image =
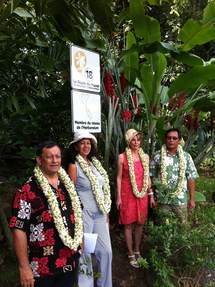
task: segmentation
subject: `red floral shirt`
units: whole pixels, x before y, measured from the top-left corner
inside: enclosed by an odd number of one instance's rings
[[[26,232],[29,250],[29,261],[35,277],[45,277],[51,275],[59,274],[63,272],[72,271],[75,266],[76,266],[79,255],[78,250],[71,250],[66,246],[63,243],[59,236],[52,217],[51,211],[47,203],[47,200],[36,180],[33,175],[15,194],[12,207],[12,215],[9,226],[12,228],[16,228]],[[74,234],[74,216],[72,207],[68,192],[61,181],[59,180],[58,189],[51,187],[57,198],[65,226],[67,227],[72,238]]]

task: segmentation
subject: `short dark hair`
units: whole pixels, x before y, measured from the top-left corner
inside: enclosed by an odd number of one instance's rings
[[[46,148],[51,148],[55,146],[56,146],[61,150],[60,146],[55,142],[51,141],[46,141],[44,142],[43,142],[38,146],[36,154],[37,156],[41,156],[42,152],[43,154],[43,149]]]
[[[181,139],[182,139],[182,135],[180,130],[177,128],[171,128],[165,132],[165,140],[170,132],[177,132],[178,134],[178,138]]]

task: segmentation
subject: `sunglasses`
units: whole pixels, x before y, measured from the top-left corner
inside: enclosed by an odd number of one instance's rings
[[[176,137],[167,136],[166,139],[171,140],[171,139],[175,141],[179,139],[180,138]]]

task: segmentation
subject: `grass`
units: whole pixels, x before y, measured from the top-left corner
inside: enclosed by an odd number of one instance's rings
[[[215,193],[215,178],[213,177],[208,177],[208,174],[202,173],[200,171],[199,176],[200,177],[195,180],[196,184],[196,188],[195,190],[199,192],[203,193],[206,198],[207,201],[211,202],[212,200],[212,195],[214,191]]]

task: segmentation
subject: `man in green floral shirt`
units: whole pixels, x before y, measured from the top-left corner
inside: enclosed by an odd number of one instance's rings
[[[194,209],[195,207],[194,192],[195,194],[195,179],[198,178],[198,174],[196,168],[192,159],[191,155],[184,151],[180,144],[182,137],[180,130],[175,128],[173,128],[166,131],[165,138],[165,145],[162,146],[162,149],[156,152],[155,153],[151,161],[150,168],[150,175],[154,184],[156,185],[156,192],[157,202],[158,206],[162,209],[166,209],[175,213],[179,218],[183,213],[186,217],[187,213],[187,209]],[[188,197],[187,190],[190,196],[188,201]]]

